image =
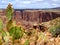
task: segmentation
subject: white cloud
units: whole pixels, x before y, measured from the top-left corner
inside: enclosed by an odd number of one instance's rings
[[[60,0],[58,0],[51,0],[55,2],[58,1]]]
[[[3,0],[0,2],[3,3],[7,3],[9,1]]]
[[[34,1],[45,1],[43,0],[31,0]]]
[[[17,5],[21,4],[25,4],[23,5],[27,4],[31,4],[33,2],[31,1],[21,1],[17,0],[12,2],[14,4],[19,4]]]
[[[27,4],[31,4],[33,2],[29,1],[21,1],[21,3]]]
[[[21,0],[15,0],[16,2]]]
[[[51,5],[55,6],[58,5],[54,3]]]

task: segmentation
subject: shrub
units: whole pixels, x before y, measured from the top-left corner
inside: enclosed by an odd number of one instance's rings
[[[47,38],[43,32],[40,32],[38,36],[38,40],[43,41],[47,41]]]
[[[13,39],[18,39],[22,37],[23,35],[23,29],[22,31],[21,27],[14,26],[16,27],[12,27],[9,32],[12,37],[13,35]]]
[[[11,20],[10,19],[6,25],[7,30],[8,30],[9,32],[10,28],[15,27],[16,23],[15,21]]]
[[[0,31],[1,31],[3,27],[3,23],[1,19],[0,20]]]
[[[24,44],[25,45],[29,45],[29,43],[30,43],[28,39],[27,39]]]
[[[5,31],[6,30],[1,30],[0,33],[2,37],[2,41],[4,42],[8,42],[9,38],[9,32]]]
[[[6,9],[6,16],[8,20],[11,20],[12,18],[12,14],[13,16],[14,9],[13,9],[11,4],[9,4]]]
[[[60,24],[55,25],[57,26],[51,26],[49,29],[50,34],[51,33],[53,37],[58,37],[56,36],[60,35]]]
[[[11,20],[10,19],[6,25],[7,30],[9,31],[9,30],[13,25],[13,21]]]

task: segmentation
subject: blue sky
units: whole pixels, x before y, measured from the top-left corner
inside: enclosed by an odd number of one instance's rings
[[[0,8],[6,8],[9,3],[11,3],[13,6],[13,8],[18,9],[28,9],[26,8],[32,9],[36,9],[40,8],[38,9],[43,8],[49,8],[60,7],[60,0],[0,0]]]

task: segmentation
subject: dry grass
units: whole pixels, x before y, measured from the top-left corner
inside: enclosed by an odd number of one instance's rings
[[[31,31],[25,30],[25,32],[31,32],[30,36],[29,34],[28,36],[27,33],[24,33],[22,38],[20,39],[18,39],[14,41],[14,45],[60,45],[60,37],[59,36],[55,38],[56,37],[52,37],[52,34],[47,31],[43,32],[38,30],[39,29],[32,29]],[[53,25],[55,26],[55,25],[60,23],[60,18],[57,18],[48,22],[44,22],[43,25],[47,27],[49,27]],[[9,36],[9,40],[8,44],[6,43],[8,42],[4,42],[0,41],[1,42],[0,45],[5,45],[3,44],[11,45],[13,45],[12,38],[12,36]],[[2,37],[0,35],[0,40],[2,40]],[[28,40],[28,41],[27,42],[27,40]]]

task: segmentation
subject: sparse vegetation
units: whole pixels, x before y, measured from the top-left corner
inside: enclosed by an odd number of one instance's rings
[[[29,45],[29,43],[30,43],[28,39],[27,39],[24,44],[25,45]]]
[[[1,19],[0,20],[0,31],[1,31],[3,27],[3,23]]]
[[[11,4],[10,3],[6,9],[6,16],[9,21],[10,19],[11,21],[12,17],[14,11]]]
[[[56,40],[55,39],[54,37],[55,37],[59,39],[59,37],[56,36],[60,35],[60,24],[56,24],[56,25],[51,25],[51,27],[49,27],[47,32],[42,32],[42,31],[39,31],[35,29],[32,29],[32,30],[24,30],[21,26],[19,26],[14,23],[14,26],[13,25],[11,25],[12,26],[8,32],[9,33],[9,36],[12,36],[12,40],[11,41],[13,41],[13,43],[10,43],[15,45],[17,43],[18,45],[51,45],[51,44],[56,44],[57,42],[55,43]],[[2,34],[6,35],[6,32]],[[7,36],[9,41],[10,40],[9,37]],[[9,44],[9,42],[7,42],[7,44]],[[51,36],[50,34],[52,34]],[[54,36],[53,38],[52,36]],[[9,28],[9,25],[8,25]],[[52,42],[54,42],[52,43]],[[9,23],[10,24],[10,23]],[[4,31],[3,32],[4,32]],[[5,37],[6,37],[6,36]],[[55,40],[55,41],[54,40]],[[5,41],[6,42],[6,41]],[[6,44],[6,43],[5,43]],[[58,44],[59,44],[59,43]]]
[[[20,39],[23,35],[24,32],[22,31],[21,27],[20,27],[14,26],[16,27],[12,27],[9,32],[12,37],[13,35],[13,39]]]
[[[51,26],[49,30],[49,32],[53,35],[51,36],[58,37],[56,36],[60,35],[60,24],[55,25],[57,26]]]

